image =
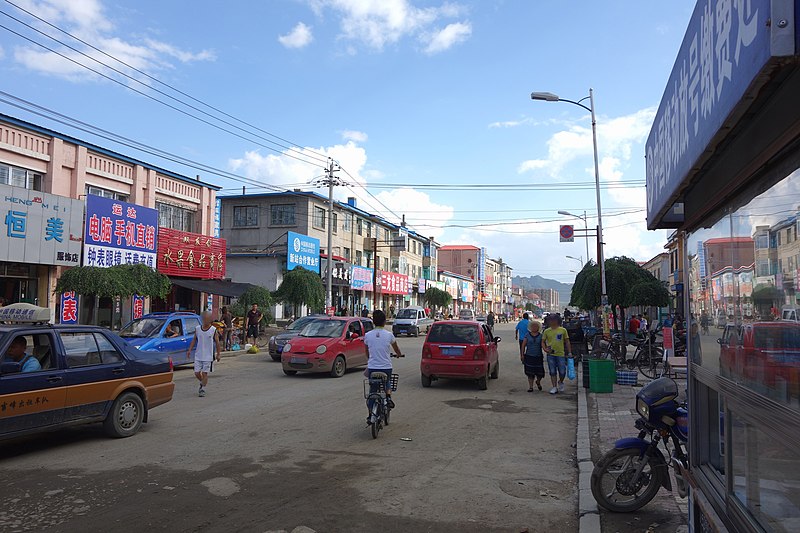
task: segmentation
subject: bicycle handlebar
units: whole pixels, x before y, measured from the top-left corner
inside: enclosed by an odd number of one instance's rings
[[[391,357],[398,358],[404,358],[405,356],[405,354],[401,354],[399,355],[395,354],[391,354]]]

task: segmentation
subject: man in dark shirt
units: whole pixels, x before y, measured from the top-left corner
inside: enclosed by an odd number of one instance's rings
[[[254,303],[247,314],[247,333],[246,340],[250,340],[251,336],[253,340],[252,344],[255,344],[258,336],[258,326],[263,317],[263,315],[259,309],[257,304]]]
[[[222,307],[220,319],[224,325],[223,342],[223,346],[225,350],[231,350],[231,341],[233,326],[233,318],[227,306]]]
[[[364,305],[361,311],[361,317],[366,318],[369,316],[369,312],[367,307],[368,306]]]

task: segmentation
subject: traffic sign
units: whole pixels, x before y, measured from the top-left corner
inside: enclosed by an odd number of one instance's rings
[[[573,225],[561,225],[559,232],[560,238],[560,242],[574,242],[574,229]]]

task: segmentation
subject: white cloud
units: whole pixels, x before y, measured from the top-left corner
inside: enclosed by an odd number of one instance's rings
[[[447,50],[453,46],[462,42],[469,38],[472,32],[472,28],[469,22],[450,23],[442,29],[432,34],[425,50],[427,54],[432,55]]]
[[[358,143],[365,143],[368,139],[368,135],[364,132],[356,130],[343,130],[341,133],[343,139],[351,141]]]
[[[186,51],[170,43],[146,37],[135,38],[118,36],[114,33],[122,33],[107,16],[100,0],[20,0],[20,5],[31,12],[55,25],[62,27],[71,33],[135,68],[149,73],[174,68],[173,62],[188,63],[202,61],[213,61],[215,57],[214,51],[204,50],[197,52]],[[44,74],[53,75],[75,81],[90,79],[101,79],[98,75],[56,54],[32,45],[22,45],[14,48],[14,60],[31,70]],[[120,77],[116,73],[76,52],[59,46],[57,51],[67,57],[112,77]],[[127,66],[115,62],[102,54],[78,43],[72,44],[82,52],[138,79],[142,77]],[[64,36],[41,24],[41,31],[52,33],[60,39]]]
[[[278,37],[278,41],[286,48],[302,48],[313,42],[313,37],[311,28],[302,22],[298,22],[296,26],[288,33]]]
[[[452,206],[435,203],[427,193],[407,187],[397,189],[382,191],[375,196],[395,213],[401,216],[405,214],[407,223],[412,230],[416,231],[426,237],[440,238],[446,230],[441,227],[453,218],[454,210]],[[406,210],[411,211],[406,214]]]
[[[339,18],[340,28],[339,39],[347,41],[346,49],[349,54],[357,53],[353,43],[362,45],[370,49],[380,51],[387,45],[394,44],[407,37],[415,38],[427,53],[439,52],[467,39],[472,30],[469,21],[448,24],[442,29],[434,29],[433,25],[437,22],[462,16],[466,10],[458,4],[446,2],[437,7],[417,7],[408,0],[306,0],[318,16],[323,16],[327,10],[333,11]]]

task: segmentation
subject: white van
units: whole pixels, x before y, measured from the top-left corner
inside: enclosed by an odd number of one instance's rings
[[[392,331],[395,337],[403,333],[409,336],[418,336],[422,330],[426,332],[434,322],[432,318],[428,316],[424,308],[420,307],[406,307],[398,311],[393,322]]]
[[[476,315],[473,309],[469,308],[461,308],[458,315],[459,320],[475,321],[477,320]]]

